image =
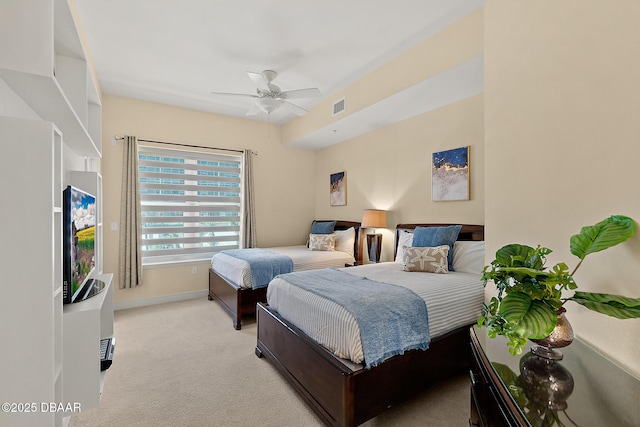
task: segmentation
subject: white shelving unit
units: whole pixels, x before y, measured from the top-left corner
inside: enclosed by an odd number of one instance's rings
[[[93,79],[68,0],[22,0],[0,2],[0,77],[0,96],[3,100],[0,118],[0,138],[4,152],[0,159],[0,185],[4,206],[0,211],[0,231],[6,250],[0,258],[4,283],[0,305],[0,341],[2,345],[0,372],[0,401],[16,404],[16,412],[0,412],[0,425],[64,426],[69,420],[63,412],[43,411],[40,405],[44,403],[65,403],[65,395],[75,388],[88,386],[89,382],[78,379],[65,371],[72,357],[66,343],[71,341],[80,346],[71,317],[80,316],[81,307],[62,310],[62,192],[67,183],[65,177],[75,176],[66,160],[75,165],[91,163],[98,165],[101,154],[102,115],[99,91]],[[86,343],[93,346],[97,375],[100,376],[98,346],[105,330],[113,331],[113,312],[112,291],[100,295],[99,328]],[[101,177],[95,172],[85,177],[94,183],[98,206],[102,202]],[[98,237],[96,262],[102,270],[102,239]],[[101,385],[91,382],[91,396],[99,396]],[[24,404],[35,404],[34,411],[26,412]]]
[[[51,122],[37,120],[0,117],[0,140],[5,142],[0,160],[0,170],[11,172],[10,179],[0,179],[0,191],[6,204],[0,211],[0,233],[8,248],[0,259],[0,267],[3,273],[3,295],[0,299],[0,311],[3,325],[0,334],[3,349],[0,367],[0,401],[11,403],[33,402],[38,405],[36,413],[0,412],[0,425],[61,425],[62,414],[41,413],[39,405],[43,402],[61,402],[63,385],[62,266],[62,135]],[[34,157],[33,152],[43,153]]]
[[[63,375],[64,390],[63,395],[64,402],[75,402],[80,403],[83,410],[99,406],[102,389],[104,382],[104,376],[107,371],[100,371],[100,339],[113,337],[113,303],[112,274],[94,275],[95,279],[103,281],[107,286],[102,292],[86,300],[64,306],[63,327],[64,332]]]
[[[64,136],[65,144],[81,157],[101,157],[101,108],[96,84],[92,80],[86,58],[69,5],[67,0],[22,0],[18,2],[3,2],[0,11],[5,18],[0,28],[0,40],[10,41],[0,43],[0,78],[25,101],[28,106],[44,119],[55,123]]]

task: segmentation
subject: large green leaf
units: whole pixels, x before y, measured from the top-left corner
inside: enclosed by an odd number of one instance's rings
[[[597,312],[621,319],[640,318],[640,298],[632,298],[616,295],[598,293],[584,292],[577,292],[569,299],[590,309]]]
[[[624,216],[614,215],[592,226],[583,227],[579,233],[571,237],[570,242],[571,253],[575,255],[582,260],[589,254],[607,249],[624,241],[633,236],[636,230],[636,224],[631,218]]]
[[[504,267],[526,267],[538,270],[542,270],[544,266],[544,257],[549,254],[551,250],[539,247],[535,249],[529,246],[518,244],[510,244],[504,246],[497,251],[495,262]]]
[[[501,247],[496,253],[496,257],[495,261],[501,265],[508,267],[519,266],[523,265],[523,261],[529,257],[534,250],[533,248],[525,245],[515,244],[511,244]]]
[[[525,338],[542,339],[549,335],[556,325],[557,316],[554,310],[547,304],[539,300],[532,300],[527,294],[519,292],[511,292],[504,297],[500,305],[499,312],[513,327],[514,331]]]

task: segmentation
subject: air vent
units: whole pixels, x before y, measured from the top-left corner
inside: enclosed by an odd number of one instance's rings
[[[345,98],[343,98],[333,104],[333,115],[336,115],[344,111],[345,109]]]

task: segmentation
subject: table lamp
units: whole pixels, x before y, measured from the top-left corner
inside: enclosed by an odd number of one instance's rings
[[[375,209],[366,209],[363,213],[363,217],[361,223],[362,228],[374,228],[374,233],[366,235],[367,239],[367,248],[369,256],[369,261],[372,263],[376,263],[380,262],[382,234],[375,234],[375,228],[386,228],[386,211]]]

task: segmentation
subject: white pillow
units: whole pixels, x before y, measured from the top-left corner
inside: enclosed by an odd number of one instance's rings
[[[399,233],[396,257],[395,262],[399,263],[403,263],[403,257],[404,253],[403,246],[411,247],[413,242],[413,233],[402,229]]]
[[[355,231],[354,227],[351,227],[345,230],[337,230],[334,232],[335,236],[335,250],[345,252],[354,257]]]
[[[456,272],[474,273],[481,274],[485,264],[484,257],[485,241],[457,241],[454,243],[453,254],[453,267]]]
[[[313,251],[335,251],[335,234],[309,234],[309,249]]]

